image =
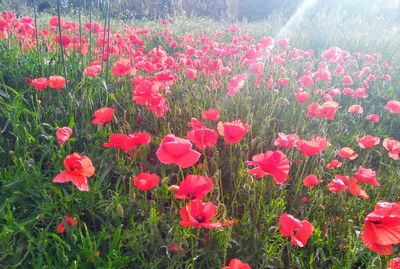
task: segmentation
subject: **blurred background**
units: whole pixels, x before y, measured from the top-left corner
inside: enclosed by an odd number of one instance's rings
[[[400,15],[399,0],[287,0],[110,0],[112,17],[120,19],[145,18],[157,18],[184,15],[191,17],[195,16],[208,17],[218,20],[241,21],[257,21],[267,19],[276,12],[285,15],[288,20],[295,13],[297,9],[305,6],[308,10],[307,16],[312,16],[316,11],[327,10],[334,10],[344,16],[359,16],[368,15],[395,18],[399,19]],[[22,13],[36,5],[39,12],[50,12],[56,8],[57,0],[0,0],[3,9],[12,9]],[[87,11],[91,6],[93,11],[101,12],[107,4],[109,0],[60,0],[63,7],[70,12],[79,8]]]

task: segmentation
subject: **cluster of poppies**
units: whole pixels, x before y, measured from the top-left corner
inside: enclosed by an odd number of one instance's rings
[[[41,91],[42,91],[48,87],[58,90],[62,90],[65,86],[66,81],[64,77],[62,76],[56,75],[52,75],[54,76],[50,76],[48,79],[44,77],[32,79],[30,82],[30,83],[36,90]]]
[[[20,41],[24,51],[36,48],[36,34],[49,51],[55,51],[57,44],[62,44],[67,56],[73,51],[87,56],[89,45],[84,34],[92,33],[95,41],[90,59],[94,58],[84,70],[85,79],[99,76],[103,70],[101,62],[115,60],[110,71],[115,79],[132,78],[132,101],[152,112],[159,119],[165,117],[173,100],[168,98],[178,80],[209,81],[208,90],[227,92],[228,98],[247,94],[258,95],[260,91],[287,92],[287,103],[292,98],[303,114],[311,120],[332,122],[346,104],[347,117],[363,119],[372,125],[380,123],[387,115],[400,115],[400,101],[391,98],[386,104],[365,109],[370,114],[360,118],[364,114],[363,101],[371,95],[371,86],[378,84],[383,87],[392,80],[393,67],[375,54],[351,53],[336,47],[329,48],[316,58],[312,50],[303,50],[291,47],[287,39],[276,40],[266,36],[257,41],[246,33],[240,33],[236,25],[210,36],[187,34],[175,36],[165,28],[160,37],[166,45],[146,49],[146,41],[153,39],[150,29],[141,29],[125,25],[122,32],[111,32],[105,36],[103,27],[96,22],[83,24],[84,35],[78,35],[78,24],[54,17],[50,18],[46,29],[36,30],[32,23],[32,18],[16,19],[11,11],[0,15],[0,39],[6,39],[15,34]],[[220,121],[222,109],[210,108],[200,114],[202,119],[191,118],[185,139],[169,133],[165,135],[158,146],[156,157],[161,164],[177,166],[181,169],[192,168],[208,150],[217,146],[219,136],[223,137],[225,144],[247,143],[243,139],[250,129],[250,125],[236,118],[231,121]],[[372,149],[381,143],[392,160],[399,160],[400,142],[393,138],[366,134],[355,140],[361,149],[359,152],[347,146],[336,149],[337,158],[330,160],[324,167],[333,174],[333,179],[326,186],[332,194],[347,191],[352,195],[366,199],[370,198],[360,184],[380,186],[375,169],[360,166],[350,177],[336,173],[343,163],[355,160],[362,151]],[[259,179],[270,175],[277,185],[288,183],[291,168],[297,163],[287,157],[287,149],[295,148],[307,159],[322,153],[332,145],[326,135],[303,139],[299,135],[279,132],[273,146],[281,148],[254,155],[247,164],[253,167],[248,170],[249,174]],[[169,187],[176,200],[186,200],[180,210],[180,226],[210,229],[223,227],[234,222],[216,220],[219,207],[205,197],[213,191],[214,185],[213,179],[206,176],[188,173],[180,183]],[[400,243],[400,204],[381,201],[377,204],[373,212],[367,215],[361,237],[367,248],[382,255],[392,255],[392,247]],[[72,182],[80,191],[89,191],[88,178],[94,175],[95,169],[89,157],[74,153],[64,158],[64,169],[52,181],[56,183]],[[314,230],[314,226],[307,220],[300,220],[287,213],[282,213],[278,219],[281,236],[289,237],[292,244],[298,247],[305,247]],[[138,153],[142,146],[152,143],[152,136],[144,130],[131,133],[113,133],[103,144],[104,148],[112,148],[120,150],[127,154]],[[160,185],[160,177],[156,173],[140,172],[132,178],[134,186],[141,191],[149,191]],[[47,78],[42,77],[31,80],[30,85],[41,92],[46,88],[61,89],[65,88],[66,78],[58,75]],[[111,122],[115,114],[115,108],[105,107],[94,111],[92,124],[101,126]],[[74,134],[70,127],[61,127],[56,132],[57,140],[61,146]],[[308,174],[302,179],[305,187],[312,188],[325,181],[315,174]],[[249,268],[251,266],[233,258],[225,268]],[[74,227],[77,223],[75,219],[65,216],[65,222]],[[224,32],[231,36],[230,42],[224,42],[221,37]],[[399,260],[393,259],[387,268],[395,268]],[[60,234],[66,230],[63,221],[57,229]],[[56,33],[59,25],[62,30],[61,38]],[[169,25],[168,21],[162,20],[162,25]],[[169,49],[173,49],[174,53],[168,54]]]

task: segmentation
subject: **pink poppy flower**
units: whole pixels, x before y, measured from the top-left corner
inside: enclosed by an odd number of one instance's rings
[[[133,178],[133,182],[134,184],[139,190],[144,191],[148,191],[154,188],[159,185],[160,179],[160,178],[157,174],[153,173],[147,173],[141,172],[143,173],[140,173]]]
[[[344,147],[337,151],[337,153],[341,158],[353,160],[356,159],[358,156],[358,154],[352,149],[348,147]]]
[[[315,174],[311,174],[307,176],[303,179],[303,183],[305,187],[310,188],[314,186],[315,186],[321,182],[322,182],[322,180],[318,180],[318,178]]]
[[[268,174],[269,174],[273,177],[276,184],[283,184],[286,180],[288,176],[290,168],[289,160],[288,160],[286,155],[281,151],[278,150],[274,151],[267,151],[267,152],[255,155],[252,157],[252,161],[248,161],[247,164],[257,166],[249,171],[250,174],[254,174],[260,178]]]
[[[222,228],[222,224],[219,222],[210,222],[215,217],[218,212],[218,207],[209,201],[205,203],[200,200],[191,200],[185,205],[181,208],[180,213],[182,220],[178,223],[184,227],[200,227],[208,229],[217,228]]]
[[[57,129],[56,133],[56,137],[59,144],[62,145],[72,136],[73,132],[69,127],[62,127],[58,129]]]
[[[380,184],[377,180],[376,177],[376,173],[374,170],[360,166],[358,171],[354,175],[357,180],[366,184],[368,184],[372,186],[380,186]]]
[[[191,166],[199,160],[201,154],[198,152],[192,149],[192,144],[189,140],[180,138],[173,135],[174,134],[170,134],[165,136],[162,141],[156,153],[156,155],[160,162],[164,164],[175,164],[182,168],[187,168]]]
[[[378,123],[380,119],[379,116],[380,115],[374,114],[369,114],[371,115],[367,115],[365,118],[365,120],[371,121],[375,123]]]
[[[380,139],[381,138],[369,135],[367,135],[362,137],[357,140],[358,143],[361,148],[367,149],[371,148],[380,143]]]
[[[400,101],[395,100],[391,100],[389,101],[388,101],[385,107],[387,109],[392,113],[395,114],[400,114]]]
[[[363,113],[363,108],[361,106],[357,105],[352,105],[348,108],[348,112],[350,113],[361,114]]]
[[[220,115],[220,114],[219,110],[211,108],[208,109],[202,113],[202,117],[204,120],[217,121],[219,119]]]
[[[114,108],[110,108],[106,107],[96,110],[94,113],[94,118],[91,123],[93,124],[100,125],[104,125],[107,123],[111,122],[114,115],[115,110]]]
[[[224,137],[226,143],[233,143],[231,144],[237,143],[246,135],[249,129],[249,125],[247,123],[243,124],[240,120],[233,120],[235,121],[228,122],[222,123],[224,122],[219,122],[217,126],[218,133],[222,136]]]
[[[84,191],[89,191],[88,180],[87,178],[92,176],[95,172],[95,168],[92,164],[91,160],[86,156],[80,156],[77,152],[67,156],[64,160],[64,166],[65,170],[58,174],[52,181],[56,183],[61,183],[72,182],[79,190]]]
[[[314,228],[312,224],[306,220],[301,221],[286,213],[285,213],[280,216],[279,220],[280,232],[282,236],[286,237],[290,237],[292,244],[298,247],[303,247],[307,244],[309,237],[313,234]]]

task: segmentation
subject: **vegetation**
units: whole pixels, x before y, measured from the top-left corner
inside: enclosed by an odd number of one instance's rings
[[[349,14],[349,9],[326,9],[319,7],[292,20],[281,12],[273,12],[266,21],[231,24],[201,18],[174,17],[164,22],[143,20],[128,21],[110,20],[106,13],[98,25],[85,25],[90,19],[86,11],[80,15],[66,14],[65,22],[76,22],[76,27],[66,23],[61,26],[64,37],[59,38],[58,19],[47,15],[39,16],[37,23],[39,31],[35,31],[35,21],[20,19],[12,25],[6,12],[2,14],[2,21],[7,21],[7,27],[0,23],[0,213],[0,266],[9,268],[220,268],[236,257],[254,268],[385,268],[389,260],[400,254],[394,245],[392,255],[379,255],[366,247],[361,239],[365,219],[378,201],[399,202],[399,161],[388,155],[397,153],[383,145],[384,139],[400,140],[400,116],[387,103],[391,100],[399,100],[399,31],[395,16],[382,17],[379,10],[371,9],[370,14]],[[196,125],[192,117],[204,122],[209,129],[217,130],[218,121],[225,123],[238,119],[250,126],[248,132],[236,143],[227,143],[220,130],[218,141],[212,148],[199,149],[194,142],[192,148],[201,154],[199,160],[187,168],[163,162],[157,153],[168,133],[184,139]],[[187,201],[174,199],[176,188],[188,174],[213,178],[213,189],[203,199],[216,205],[219,211],[212,222],[221,222],[222,228],[214,229],[183,226],[181,212]],[[65,168],[64,159],[74,153],[89,157],[96,171],[89,179],[89,192],[81,191],[71,183],[57,184],[52,181]],[[254,155],[280,149],[290,162],[289,175],[279,185],[271,174],[260,178],[248,171],[255,167],[247,163]],[[305,247],[297,247],[280,233],[279,217],[285,212],[313,224],[314,230]],[[360,166],[373,169],[381,186],[357,183],[363,190],[332,193],[329,185],[339,174],[353,178]],[[293,147],[285,148],[274,143],[280,132],[297,135],[304,141],[316,136],[327,138],[331,144],[314,156],[306,156],[297,142]],[[149,133],[152,141],[128,151],[104,146],[112,134],[132,134],[141,131]],[[332,100],[339,105],[332,120],[309,114],[311,103],[323,104]],[[146,191],[139,189],[132,179],[142,172],[155,173],[161,178],[156,187]],[[64,88],[38,90],[32,79],[47,78],[54,75],[66,77]],[[158,103],[144,105],[137,99],[141,83],[151,83],[151,91]],[[94,112],[105,107],[116,109],[112,120],[103,125],[93,124]],[[366,135],[380,137],[380,144],[370,149],[362,149],[356,139]],[[56,131],[61,127],[69,127],[74,133],[62,146],[57,139]],[[218,109],[221,115],[217,122],[202,119],[202,112],[210,108]],[[303,178],[314,173],[322,182],[311,188],[304,187]],[[358,152],[358,157],[351,160],[338,153],[345,146]],[[320,80],[314,73],[325,68],[331,73],[331,80]],[[305,104],[300,104],[295,94],[302,87],[309,97]],[[346,87],[368,93],[368,99],[345,93]],[[315,83],[311,86],[300,85],[300,77],[309,73]],[[362,115],[347,112],[352,104],[363,107]],[[265,36],[274,37],[274,46],[262,45]],[[100,66],[100,73],[89,76],[89,66]],[[379,113],[380,121],[376,124],[364,118]],[[343,164],[329,170],[327,166],[335,158]],[[352,76],[353,84],[344,85],[345,74]],[[102,28],[109,23],[110,32]],[[168,108],[161,103],[164,97]]]

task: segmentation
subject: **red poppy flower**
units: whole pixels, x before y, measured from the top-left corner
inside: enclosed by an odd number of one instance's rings
[[[369,197],[365,191],[365,190],[362,189],[360,185],[357,184],[357,179],[353,178],[351,178],[350,181],[348,188],[349,192],[353,195],[361,197],[364,199],[368,199]]]
[[[62,34],[60,40],[60,36],[58,34],[55,38],[56,41],[59,45],[62,42],[63,48],[65,49],[71,44],[72,40],[68,35]],[[60,41],[61,39],[61,42]]]
[[[279,220],[280,230],[281,235],[285,237],[290,237],[292,244],[298,247],[303,247],[306,245],[309,238],[312,234],[314,230],[314,228],[312,224],[306,220],[301,221],[286,213],[285,213],[280,216]]]
[[[394,258],[390,260],[389,260],[388,264],[387,269],[400,269],[400,257],[396,257],[398,258]]]
[[[312,103],[307,106],[307,116],[310,117],[318,117],[320,112],[320,108],[321,106],[317,103]]]
[[[346,75],[343,77],[343,85],[345,86],[349,86],[353,84],[353,81],[351,77],[352,76]]]
[[[62,222],[58,224],[57,229],[57,233],[63,234],[63,232],[64,234],[66,229],[64,223]]]
[[[65,86],[65,78],[62,76],[54,75],[49,77],[49,87],[53,89],[63,89]]]
[[[333,193],[338,193],[343,191],[347,189],[348,188],[347,184],[349,180],[348,179],[348,178],[344,176],[336,175],[334,179],[328,185],[329,190]]]
[[[31,83],[31,84],[36,90],[41,91],[48,87],[48,85],[49,83],[47,78],[41,77],[42,78],[37,78],[32,80]]]
[[[56,183],[61,183],[72,182],[79,190],[84,191],[89,191],[88,181],[88,177],[92,176],[95,172],[95,168],[92,164],[91,160],[86,156],[81,156],[77,153],[72,153],[74,154],[69,155],[65,158],[63,163],[65,170],[58,174],[52,181]]]
[[[289,81],[289,78],[285,77],[286,78],[279,78],[277,81],[278,84],[280,88],[282,88],[286,87],[289,83],[290,79]]]
[[[131,70],[130,61],[127,59],[123,59],[121,58],[116,62],[112,68],[112,74],[118,76],[123,76],[129,74]]]
[[[133,148],[138,146],[141,145],[149,144],[151,141],[151,137],[148,133],[144,132],[135,132],[137,133],[127,134],[111,134],[109,138],[109,142],[107,143],[103,143],[103,146],[107,148],[109,147],[113,147],[118,149],[122,149],[125,153],[129,153]]]
[[[178,192],[173,196],[177,199],[183,199],[188,198],[192,200],[196,199],[198,200],[202,200],[212,189],[214,184],[212,179],[208,177],[205,177],[197,175],[187,175],[184,180],[180,183]]]
[[[360,166],[358,171],[354,175],[357,180],[370,185],[375,186],[380,186],[380,184],[377,180],[376,177],[376,173],[374,170]]]
[[[328,102],[324,102],[319,108],[318,106],[318,115],[319,117],[331,120],[334,120],[335,115],[337,111],[339,108],[339,104],[334,101],[326,101]]]
[[[351,105],[348,109],[349,114],[350,113],[361,114],[363,113],[363,108],[359,105]]]
[[[193,129],[200,129],[205,127],[205,122],[202,122],[197,119],[192,117],[190,123],[189,121],[189,126]]]
[[[94,118],[91,123],[94,124],[99,125],[103,125],[112,121],[113,116],[115,111],[115,109],[113,108],[104,107],[97,110],[93,113]]]
[[[169,24],[169,20],[165,18],[161,19],[160,18],[160,23],[164,25],[168,25]]]
[[[358,154],[352,149],[348,147],[344,147],[337,151],[337,153],[341,158],[353,160],[356,159],[358,156]]]
[[[342,162],[338,161],[340,160],[334,159],[332,160],[328,163],[326,167],[327,167],[328,170],[330,170],[338,168],[342,166]]]
[[[234,121],[223,123],[224,122],[219,122],[217,126],[218,132],[220,135],[224,137],[226,143],[237,143],[242,139],[244,135],[246,135],[249,129],[249,125],[247,123],[243,124],[240,120],[234,120]]]
[[[312,156],[318,154],[324,150],[324,149],[330,145],[330,144],[326,138],[320,137],[315,137],[310,140],[299,140],[296,144],[296,145],[304,156]]]
[[[198,152],[192,149],[192,144],[189,140],[180,138],[173,135],[174,134],[170,134],[165,136],[162,141],[156,153],[157,156],[161,163],[166,164],[175,164],[182,168],[187,168],[191,166],[199,160],[201,154]]]
[[[247,80],[247,74],[243,73],[241,74],[236,76],[231,79],[227,87],[229,97],[230,96],[235,96],[240,89],[243,88],[244,85],[246,80]]]
[[[69,127],[62,127],[58,129],[57,129],[56,133],[56,137],[59,144],[62,145],[72,136],[73,132]]]
[[[383,147],[384,145],[385,149],[389,151],[389,157],[390,157],[395,160],[397,160],[399,159],[400,149],[400,141],[395,140],[393,139],[385,138],[383,142]]]
[[[375,207],[373,212],[369,213],[366,218],[364,224],[364,230],[361,234],[361,238],[366,247],[372,251],[376,252],[381,255],[392,255],[392,246],[400,243],[400,203],[378,202]]]
[[[223,269],[251,269],[250,265],[246,263],[243,263],[241,260],[237,259],[232,259],[229,264],[229,265],[222,268]]]
[[[400,114],[400,101],[395,100],[391,100],[389,101],[388,101],[385,107],[387,109],[392,113],[395,114]]]
[[[172,252],[175,252],[185,254],[186,252],[185,248],[183,247],[182,243],[172,243],[168,245],[168,250]]]
[[[202,113],[202,117],[204,120],[217,121],[219,119],[220,115],[220,114],[219,110],[211,108],[210,108],[203,112]]]
[[[59,21],[57,16],[53,16],[55,17],[51,17],[49,20],[48,25],[51,27],[49,28],[54,28],[58,26],[59,25]],[[61,27],[64,25],[64,18],[60,17]]]
[[[369,135],[367,135],[362,137],[357,140],[358,143],[361,148],[367,149],[371,148],[380,143],[380,139],[381,138]]]
[[[215,216],[218,212],[218,207],[209,201],[205,203],[200,200],[193,200],[188,202],[185,206],[181,208],[180,213],[182,220],[178,223],[184,227],[202,227],[207,229],[216,228],[222,228],[222,224],[219,222],[210,222]]]
[[[379,116],[380,115],[374,114],[369,114],[371,115],[367,115],[365,118],[365,120],[371,121],[375,123],[378,123],[380,119]]]
[[[307,102],[309,98],[309,94],[306,91],[302,90],[298,90],[298,91],[294,93],[295,97],[295,98],[299,104],[303,104]]]
[[[72,226],[70,227],[76,227],[78,223],[78,221],[75,217],[73,218],[67,215],[64,216],[66,222],[70,225]]]
[[[283,39],[279,39],[276,41],[279,46],[285,47],[289,46],[289,40],[286,38],[281,38]]]
[[[310,188],[320,183],[321,181],[322,183],[322,180],[318,180],[318,178],[315,174],[311,174],[307,176],[303,179],[303,183],[305,187]]]
[[[282,151],[277,150],[275,151],[268,151],[264,153],[258,154],[253,156],[252,161],[246,162],[250,165],[258,166],[248,172],[251,174],[255,174],[259,177],[265,176],[265,174],[269,174],[273,177],[276,184],[283,184],[286,180],[288,176],[290,168],[289,162],[286,156]]]
[[[291,134],[285,135],[287,134],[281,132],[279,133],[278,134],[278,139],[277,137],[274,141],[274,145],[276,146],[280,146],[286,148],[290,148],[294,146],[298,140],[300,140],[299,136],[296,134]]]
[[[210,147],[214,147],[217,142],[218,138],[218,133],[214,130],[206,128],[202,128],[200,129],[196,129],[192,130],[187,133],[187,138],[188,136],[189,140],[195,144],[197,148],[201,149],[205,149],[207,147],[212,148]]]
[[[96,77],[100,72],[101,74],[102,69],[101,65],[92,65],[90,66],[85,68],[84,71],[84,75],[90,77]]]
[[[355,91],[354,96],[358,98],[368,98],[369,95],[368,94],[366,91],[366,88],[363,87],[368,87],[368,85],[366,85],[361,88],[357,88]]]
[[[304,75],[300,77],[300,84],[304,87],[311,88],[314,84],[314,82],[312,76],[308,75]]]
[[[148,191],[159,185],[160,179],[158,175],[154,173],[146,173],[142,172],[134,177],[133,180],[134,185],[140,190],[143,191]]]

